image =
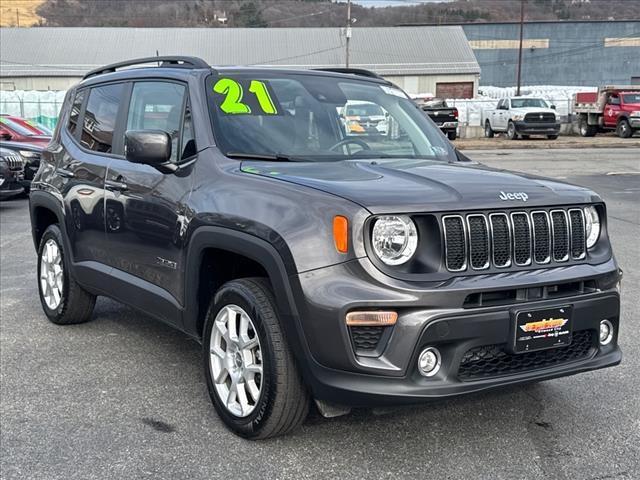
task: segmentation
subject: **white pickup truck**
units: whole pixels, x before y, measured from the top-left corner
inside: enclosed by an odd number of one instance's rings
[[[560,123],[554,105],[550,105],[543,98],[525,97],[502,98],[498,103],[495,109],[487,112],[484,124],[485,137],[492,138],[496,132],[506,132],[508,138],[514,140],[520,137],[527,139],[531,135],[543,135],[550,139],[557,139],[560,129]]]

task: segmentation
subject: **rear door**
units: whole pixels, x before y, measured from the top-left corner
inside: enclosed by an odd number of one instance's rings
[[[77,90],[71,109],[68,122],[61,134],[65,152],[58,165],[57,171],[66,210],[65,220],[74,260],[78,262],[85,261],[95,261],[106,263],[109,256],[105,235],[104,208],[104,184],[108,165],[115,158],[122,154],[122,142],[117,141],[118,136],[114,134],[119,117],[123,112],[121,107],[127,86],[123,83],[115,83]]]
[[[106,181],[105,222],[110,253],[109,262],[114,268],[142,280],[143,289],[159,287],[172,296],[180,304],[183,298],[183,280],[185,264],[185,246],[183,242],[186,230],[188,213],[185,206],[191,191],[193,166],[197,154],[191,117],[187,85],[179,82],[164,80],[146,80],[133,82],[125,120],[126,130],[163,130],[172,137],[172,162],[180,168],[174,173],[163,173],[148,165],[130,163],[124,158],[113,159],[109,167]],[[176,323],[174,318],[166,318],[170,323]]]

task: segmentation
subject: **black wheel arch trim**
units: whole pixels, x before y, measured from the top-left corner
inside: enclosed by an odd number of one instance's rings
[[[273,291],[279,316],[286,336],[289,340],[289,346],[294,354],[305,378],[310,378],[307,362],[312,356],[304,335],[295,298],[302,298],[301,288],[298,282],[293,259],[290,252],[280,252],[271,243],[250,234],[229,228],[213,226],[203,226],[196,229],[192,235],[187,251],[185,285],[185,308],[183,320],[185,332],[201,340],[203,332],[198,331],[198,320],[202,314],[198,297],[200,268],[206,249],[220,249],[244,256],[262,265],[268,275]]]
[[[44,208],[52,212],[57,218],[59,227],[63,233],[64,248],[68,256],[72,255],[69,247],[66,229],[64,208],[60,200],[56,199],[54,195],[45,191],[32,189],[29,196],[29,208],[31,224],[32,236],[36,252],[39,247],[38,240],[38,233],[43,234],[37,230],[36,213],[36,208]]]

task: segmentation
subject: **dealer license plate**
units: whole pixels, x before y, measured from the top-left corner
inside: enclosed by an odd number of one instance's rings
[[[567,306],[515,312],[515,321],[513,337],[513,353],[522,353],[566,346],[570,344],[572,339],[572,306]]]

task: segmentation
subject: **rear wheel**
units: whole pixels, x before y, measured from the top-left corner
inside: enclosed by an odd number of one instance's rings
[[[530,135],[521,135],[521,138],[525,140],[529,140],[530,139]]]
[[[582,116],[580,119],[579,128],[580,135],[583,137],[592,137],[596,135],[597,131],[597,127],[593,125],[589,125],[586,117]]]
[[[457,137],[457,132],[454,130],[450,131],[448,131],[447,134],[448,139],[451,141],[455,140]]]
[[[492,138],[494,137],[494,133],[493,129],[492,129],[489,121],[488,120],[485,122],[484,135],[487,138]]]
[[[203,345],[204,369],[210,396],[217,412],[227,427],[239,435],[251,439],[262,439],[282,435],[298,427],[307,416],[310,401],[293,356],[288,346],[277,315],[273,294],[267,280],[259,278],[248,278],[229,282],[222,286],[211,303],[206,320]]]
[[[552,140],[556,140],[558,137],[558,135],[547,135],[547,139]]]
[[[617,129],[616,131],[618,136],[621,138],[629,138],[633,135],[633,131],[627,119],[622,119],[618,124]]]
[[[513,122],[509,121],[507,129],[507,137],[511,140],[516,140],[518,139],[518,135],[516,130],[515,125]]]
[[[74,280],[69,271],[69,263],[66,256],[60,228],[56,224],[48,226],[41,239],[38,251],[38,283],[40,300],[44,311],[51,322],[62,325],[82,323],[90,320],[95,303],[96,297],[86,291]]]

